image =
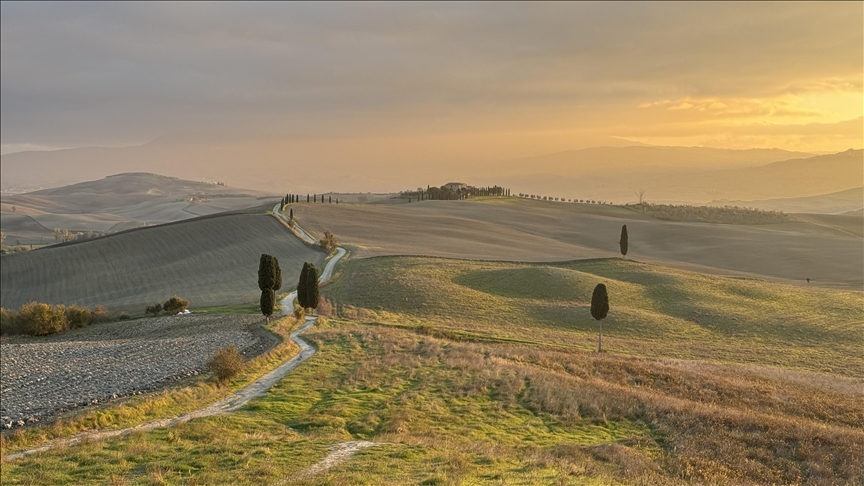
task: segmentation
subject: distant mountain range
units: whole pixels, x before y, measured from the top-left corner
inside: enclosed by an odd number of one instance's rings
[[[596,169],[579,173],[577,169],[567,170],[567,166],[551,160],[546,166],[541,159],[525,164],[533,170],[526,174],[511,173],[503,179],[504,184],[516,191],[570,198],[610,200],[617,203],[636,202],[635,192],[640,188],[646,190],[646,199],[651,202],[692,203],[703,204],[719,200],[756,200],[805,197],[831,193],[859,187],[864,183],[864,150],[850,150],[835,154],[803,157],[796,153],[796,158],[746,166],[747,162],[743,157],[727,163],[737,163],[739,167],[722,169],[707,163],[701,168],[686,167],[682,165],[673,166],[673,161],[667,162],[667,166],[655,166],[649,170],[623,170],[621,164],[601,158],[585,159],[587,152],[580,151],[580,159],[572,161],[570,167],[584,167],[592,164]],[[755,157],[761,157],[763,161],[774,155],[788,155],[778,152],[749,152]],[[700,152],[695,149],[682,154],[695,154]],[[607,149],[606,154],[620,149]]]

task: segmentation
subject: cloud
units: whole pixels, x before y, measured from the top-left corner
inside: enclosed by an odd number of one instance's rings
[[[819,117],[819,109],[755,101],[814,91],[861,91],[862,53],[861,4],[737,3],[337,3],[0,3],[2,78],[1,143],[57,146],[120,145],[144,142],[167,133],[196,133],[201,140],[288,138],[310,140],[355,137],[380,139],[478,133],[564,133],[559,139],[537,138],[535,153],[566,149],[566,138],[584,130],[616,135],[623,123],[665,123],[671,113],[640,113],[636,106],[720,117],[787,116]]]

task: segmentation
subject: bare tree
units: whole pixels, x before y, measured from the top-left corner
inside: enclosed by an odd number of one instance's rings
[[[638,204],[642,205],[644,203],[645,191],[642,187],[638,191],[634,191],[638,199]]]

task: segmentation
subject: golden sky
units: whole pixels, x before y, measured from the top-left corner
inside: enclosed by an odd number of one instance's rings
[[[649,144],[833,152],[862,147],[864,99],[864,5],[860,2],[670,3],[292,3],[76,4],[2,3],[2,153],[31,149],[141,144],[159,138],[187,143],[271,146],[273,151],[314,161],[394,164],[435,160],[482,161],[530,156],[608,143],[611,136]]]

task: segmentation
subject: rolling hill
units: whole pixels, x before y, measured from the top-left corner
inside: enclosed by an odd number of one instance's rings
[[[23,243],[54,243],[53,228],[59,228],[73,232],[93,231],[102,233],[176,221],[227,211],[259,206],[277,198],[265,192],[192,181],[146,173],[124,173],[97,180],[22,194],[4,195],[0,201],[0,225],[10,241],[18,239]]]
[[[622,225],[627,224],[630,237],[629,258],[714,274],[748,276],[801,282],[809,276],[815,284],[864,289],[864,240],[847,232],[805,221],[765,225],[739,225],[664,221],[618,206],[563,203],[509,198],[489,198],[464,201],[426,201],[418,203],[391,205],[358,205],[298,204],[293,206],[295,217],[303,228],[320,237],[324,231],[331,231],[359,257],[390,255],[417,255],[472,259],[518,261],[557,261],[619,255],[618,240]]]
[[[29,301],[89,305],[103,304],[110,310],[141,314],[146,304],[163,301],[175,294],[191,300],[191,308],[257,301],[260,295],[257,285],[257,269],[260,255],[265,252],[278,258],[283,275],[283,289],[289,288],[297,281],[303,262],[308,261],[320,265],[324,259],[324,254],[307,247],[272,215],[239,212],[214,215],[171,224],[132,230],[89,241],[58,245],[28,252],[2,256],[0,302],[4,308],[16,308]]]
[[[739,200],[725,200],[713,201],[710,205],[721,206],[727,205],[732,206],[752,207],[760,209],[793,213],[840,214],[864,208],[864,187],[859,187],[842,191],[806,197],[743,201]]]

